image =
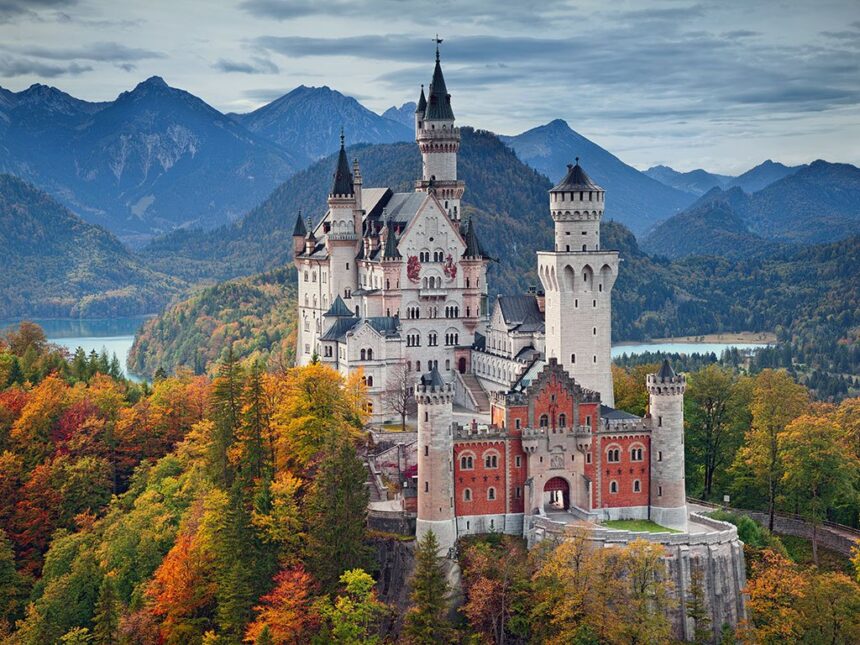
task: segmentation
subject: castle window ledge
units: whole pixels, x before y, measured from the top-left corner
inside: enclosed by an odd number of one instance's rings
[[[448,290],[443,288],[433,289],[423,289],[423,288],[419,290],[419,298],[447,298]]]

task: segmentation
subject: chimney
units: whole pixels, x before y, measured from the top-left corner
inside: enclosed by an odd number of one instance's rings
[[[545,292],[542,290],[538,291],[537,290],[535,295],[538,308],[541,313],[545,313]]]

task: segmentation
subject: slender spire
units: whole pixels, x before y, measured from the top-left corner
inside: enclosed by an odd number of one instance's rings
[[[345,150],[343,129],[341,129],[340,140],[341,143],[339,153],[336,171],[332,190],[330,194],[335,195],[354,195],[353,179]]]
[[[394,223],[392,219],[389,219],[387,223],[387,233],[385,247],[383,255],[383,259],[396,259],[402,257],[398,249],[396,237],[396,233]]]
[[[425,95],[424,89],[424,85],[421,83],[421,89],[418,103],[415,112],[422,115],[425,111],[427,106],[427,101]]]
[[[454,120],[454,115],[451,106],[451,97],[447,90],[441,67],[439,51],[439,45],[443,40],[435,37],[436,45],[436,59],[433,77],[429,90],[429,95],[427,107],[425,113],[425,120]]]
[[[304,237],[307,233],[307,231],[303,221],[301,211],[299,211],[296,220],[293,235],[295,237]]]
[[[657,375],[657,377],[663,381],[670,380],[676,376],[676,375],[670,364],[668,359],[664,359],[664,361]]]
[[[466,248],[463,254],[463,257],[472,258],[480,258],[484,256],[481,246],[478,240],[474,225],[471,217],[470,217],[466,226],[465,238],[466,244]]]
[[[307,217],[307,227],[306,240],[316,240],[313,230],[313,226],[311,217]]]

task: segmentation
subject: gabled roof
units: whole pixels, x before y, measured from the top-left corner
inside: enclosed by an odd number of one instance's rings
[[[454,120],[454,115],[451,106],[451,96],[448,94],[441,68],[438,50],[437,51],[433,79],[430,85],[428,101],[424,116],[424,120]]]
[[[625,411],[612,408],[608,406],[601,404],[600,409],[600,414],[601,418],[609,420],[624,420],[639,419],[640,417]]]
[[[498,296],[497,300],[503,319],[507,325],[518,326],[526,323],[543,325],[544,315],[539,308],[536,295],[530,294],[520,294],[522,295],[504,296]]]
[[[335,172],[333,186],[330,194],[337,195],[354,195],[353,178],[350,169],[344,146],[344,137],[341,133],[341,143],[336,170]]]
[[[340,295],[338,295],[328,311],[324,315],[324,317],[353,317],[355,316],[354,312],[350,310]]]
[[[592,181],[579,164],[579,159],[577,156],[575,165],[567,164],[568,172],[559,184],[552,188],[550,192],[560,191],[568,191],[593,190],[603,191],[601,187]]]
[[[388,316],[382,316],[380,317],[369,317],[364,319],[370,326],[382,335],[390,336],[398,334],[400,322],[399,318]]]

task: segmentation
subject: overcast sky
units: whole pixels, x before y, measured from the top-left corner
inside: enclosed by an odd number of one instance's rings
[[[699,4],[671,0],[660,2],[532,0],[245,0],[241,1],[177,0],[0,0],[0,85],[15,92],[41,81],[88,100],[109,100],[151,75],[160,75],[172,86],[186,89],[222,111],[249,111],[299,85],[326,85],[355,97],[375,112],[417,98],[419,84],[430,82],[435,31],[443,38],[443,65],[458,122],[511,135],[557,118],[640,169],[662,162],[682,170],[700,167],[719,172],[739,172],[769,157],[792,165],[820,158],[860,164],[860,2],[856,0],[726,0]]]

